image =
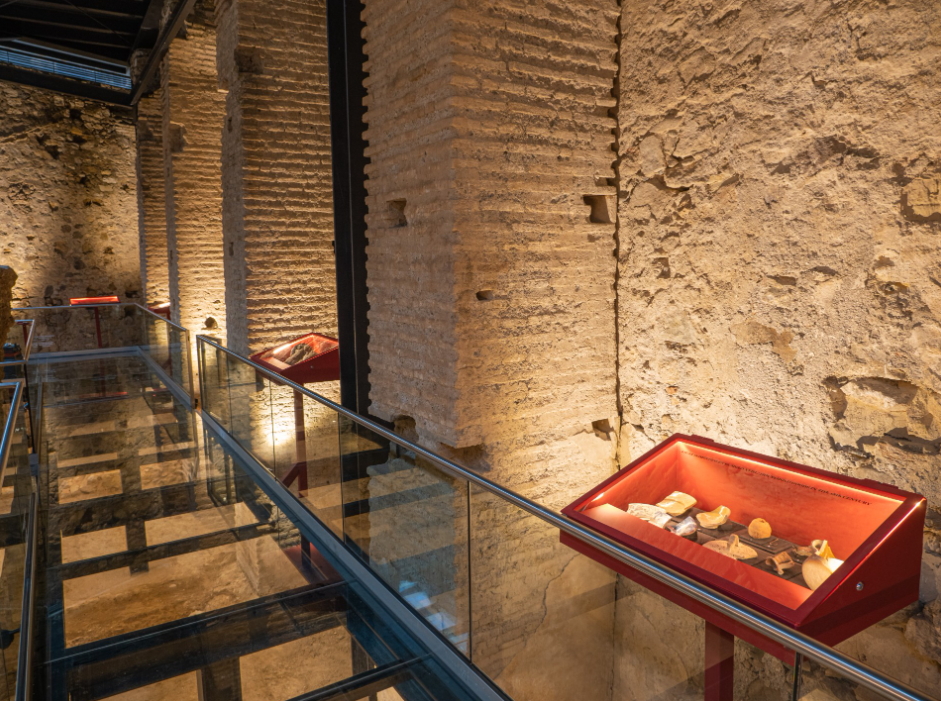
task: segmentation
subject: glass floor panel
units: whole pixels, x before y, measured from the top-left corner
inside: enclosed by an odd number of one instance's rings
[[[388,614],[367,603],[355,582],[346,582],[200,424],[199,416],[177,401],[139,356],[116,355],[33,365],[30,393],[41,399],[38,612],[36,635],[44,649],[34,682],[34,697],[48,700],[198,701],[314,701],[318,699],[472,699]]]

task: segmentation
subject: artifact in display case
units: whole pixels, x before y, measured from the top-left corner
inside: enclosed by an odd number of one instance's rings
[[[314,382],[321,382],[339,379],[339,345],[337,340],[317,333],[310,333],[277,347],[260,352],[250,356],[251,360],[299,384]]]
[[[872,481],[857,479],[722,445],[702,438],[676,434],[565,508],[563,514],[696,580],[829,645],[837,644],[918,599],[926,500],[922,496]],[[793,652],[563,532],[563,542],[684,607],[731,635],[735,635],[791,663]]]

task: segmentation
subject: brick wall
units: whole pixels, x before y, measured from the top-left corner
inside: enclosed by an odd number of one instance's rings
[[[194,333],[210,333],[225,340],[225,285],[222,230],[221,139],[224,120],[224,96],[219,93],[216,72],[216,31],[213,17],[214,9],[209,2],[197,6],[187,23],[185,36],[172,41],[162,69],[164,153],[167,170],[166,184],[170,290],[176,320]]]
[[[142,298],[137,239],[133,234],[137,227],[134,131],[132,115],[127,111],[31,88],[0,82],[0,264],[14,268],[19,278],[13,290],[13,306],[68,304],[68,298],[113,293],[130,302]]]
[[[142,97],[137,106],[137,138],[138,200],[141,266],[144,300],[149,303],[162,303],[170,301],[166,206],[165,175],[162,110],[164,102],[162,92],[158,90],[151,95]]]
[[[615,470],[616,382],[614,303],[614,103],[616,3],[599,0],[562,6],[551,2],[422,3],[369,0],[365,10],[368,63],[368,258],[371,412],[413,427],[419,440],[548,505],[559,507]],[[587,571],[556,543],[559,534],[478,494],[471,499],[472,561],[475,627],[474,662],[517,697],[526,699],[540,687],[548,699],[607,695],[611,678],[610,629],[554,620],[544,603],[554,583],[564,591],[612,592],[610,574],[599,569]],[[544,685],[549,641],[562,636],[588,653],[549,689]]]
[[[254,352],[314,330],[331,335],[336,335],[335,269],[333,256],[332,191],[324,0],[305,2],[294,0],[232,0],[218,7],[219,28],[218,61],[220,80],[226,91],[226,120],[223,135],[223,177],[228,323],[230,346],[241,352]]]

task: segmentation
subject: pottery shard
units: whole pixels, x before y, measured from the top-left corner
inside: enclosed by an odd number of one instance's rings
[[[772,534],[772,530],[770,524],[765,520],[760,518],[756,518],[748,525],[748,533],[750,537],[761,540],[770,538]]]
[[[0,343],[5,342],[10,328],[14,323],[11,315],[12,297],[12,290],[18,276],[13,269],[8,266],[0,266]]]

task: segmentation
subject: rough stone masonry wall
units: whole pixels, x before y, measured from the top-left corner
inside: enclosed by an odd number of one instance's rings
[[[218,6],[218,62],[220,83],[226,91],[226,120],[223,135],[223,206],[229,346],[240,352],[255,352],[311,331],[336,335],[336,308],[326,37],[325,0],[230,0]]]
[[[101,104],[0,82],[0,264],[12,267],[19,276],[13,291],[13,306],[68,304],[68,298],[113,293],[128,301],[139,301],[141,286],[136,229],[137,224],[134,128],[130,116]]]
[[[158,89],[153,94],[142,97],[138,103],[137,141],[138,196],[141,268],[143,284],[143,297],[147,303],[164,303],[170,301],[169,280],[169,251],[167,239],[167,220],[162,108],[164,103],[162,91]]]
[[[612,114],[617,6],[615,2],[404,2],[369,0],[365,10],[368,65],[368,257],[371,411],[417,433],[418,439],[548,505],[559,507],[615,470],[615,443],[611,423],[616,416],[614,318],[614,119]],[[551,588],[592,597],[613,597],[610,574],[574,563],[572,553],[558,544],[558,534],[475,493],[471,500],[474,662],[517,698],[604,697],[610,692],[612,617],[599,626],[587,625],[576,603],[563,624],[545,606]],[[563,663],[553,651],[559,638],[580,652]],[[548,689],[545,675],[566,665]]]
[[[692,433],[846,474],[890,483],[925,494],[929,498],[921,602],[846,643],[844,648],[930,694],[941,688],[941,509],[941,169],[941,33],[941,6],[935,0],[806,2],[792,0],[671,3],[661,0],[640,0],[623,3],[619,119],[620,135],[619,275],[620,399],[624,408],[623,438],[634,457],[673,432]],[[652,669],[674,667],[673,681],[702,665],[697,648],[686,656],[666,632],[685,629],[657,603],[634,595],[620,605],[621,666],[615,695],[636,699],[663,692]],[[780,664],[747,660],[753,671],[740,675],[741,698],[784,698],[787,683]],[[643,657],[629,657],[632,609],[651,611],[650,647]],[[859,698],[832,680],[830,692],[837,698]]]
[[[172,41],[161,71],[163,98],[163,137],[166,163],[167,235],[169,250],[169,281],[175,319],[193,333],[208,333],[225,341],[225,282],[223,256],[221,162],[221,138],[224,119],[224,97],[218,90],[216,67],[216,29],[214,23],[214,6],[208,0],[197,5],[186,26],[186,34]]]

